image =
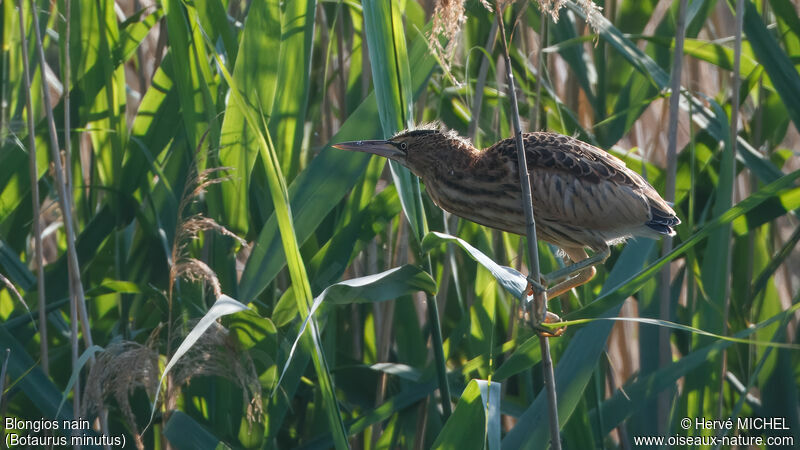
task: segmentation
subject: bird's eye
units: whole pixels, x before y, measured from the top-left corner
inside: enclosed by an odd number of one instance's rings
[[[401,142],[400,147],[400,149],[404,151],[407,150],[408,144],[405,142]]]

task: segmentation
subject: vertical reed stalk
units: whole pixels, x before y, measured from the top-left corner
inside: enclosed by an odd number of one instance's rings
[[[328,28],[327,18],[321,4],[317,4],[315,8],[315,19],[319,24],[321,47],[324,51],[324,59],[323,80],[328,80],[328,70],[331,66],[330,62],[332,49],[332,40]],[[324,117],[320,124],[320,137],[323,142],[327,142],[333,134],[333,114],[324,114]],[[331,95],[328,89],[328,82],[322,83],[321,94],[321,104],[322,111],[330,111]],[[334,21],[338,20],[334,17]]]
[[[337,46],[337,63],[339,71],[338,84],[339,90],[340,124],[346,120],[347,116],[347,83],[344,60],[344,16],[343,12],[342,1],[338,1],[336,9],[336,28]]]
[[[71,21],[71,0],[64,0],[65,6],[65,25],[63,74],[64,94],[63,98],[64,110],[64,146],[65,160],[64,175],[66,186],[66,199],[62,201],[66,203],[66,208],[71,210],[73,206],[71,191],[71,154],[70,91],[71,62],[70,51]],[[77,367],[79,355],[77,340],[78,332],[78,303],[73,295],[73,301],[70,302],[70,316],[71,336],[73,340],[71,351],[71,363],[73,368]],[[73,406],[73,416],[80,417],[80,383],[76,379]]]
[[[36,40],[36,47],[42,73],[42,88],[49,133],[51,157],[55,166],[56,184],[59,197],[59,202],[62,212],[64,225],[67,236],[66,242],[68,262],[69,282],[75,289],[75,300],[78,304],[77,308],[80,314],[80,319],[83,329],[85,345],[90,348],[93,344],[85,302],[85,297],[81,281],[79,264],[75,244],[76,239],[72,216],[72,211],[69,205],[69,200],[61,157],[59,149],[57,132],[53,115],[53,108],[44,72],[46,65],[39,24],[34,13],[34,32]],[[34,0],[30,0],[31,10],[35,11]]]
[[[381,325],[378,332],[377,357],[378,362],[388,361],[392,341],[395,303],[391,302],[374,303],[375,323]],[[398,251],[394,253],[391,267],[398,267],[407,263],[408,256],[409,238],[406,221],[400,220],[398,224],[397,245]],[[388,384],[388,373],[382,372],[379,377],[375,404],[377,408],[384,403]],[[376,448],[382,430],[380,424],[373,425],[371,440],[372,448]],[[377,267],[367,267],[367,273],[377,273]]]
[[[481,65],[479,71],[478,78],[475,85],[475,91],[471,113],[471,119],[468,128],[467,136],[470,141],[477,144],[476,139],[482,105],[484,90],[488,73],[489,61],[485,53],[481,58]],[[497,35],[498,27],[496,23],[491,26],[489,35],[486,42],[485,49],[488,54],[491,55]]]
[[[0,413],[5,414],[6,409],[4,391],[5,393],[5,380],[7,372],[8,363],[10,356],[11,349],[6,347],[5,352],[5,356],[3,359],[2,367],[0,369]]]
[[[411,89],[407,84],[410,74],[405,46],[405,37],[402,33],[403,26],[394,12],[395,2],[375,1],[363,1],[365,42],[369,41],[368,49],[372,77],[374,85],[380,120],[384,134],[389,135],[401,128],[409,128],[413,126],[413,105]],[[389,161],[393,179],[396,184],[406,191],[403,209],[416,239],[421,243],[428,230],[428,225],[422,200],[419,179],[394,161]],[[444,421],[448,419],[452,412],[451,398],[447,375],[446,359],[444,354],[442,333],[436,296],[428,294],[425,298],[429,325]],[[430,255],[420,252],[418,256],[420,264],[427,273],[434,277]]]
[[[444,354],[443,343],[437,300],[435,295],[426,294],[426,307],[430,324],[431,338],[438,379],[444,422],[448,419],[452,413],[451,396],[449,384],[447,379],[446,364],[446,359]],[[430,255],[422,255],[423,269],[433,277],[432,265]],[[419,211],[425,211],[421,209],[422,205],[421,193],[417,184],[416,199]]]
[[[499,4],[496,7],[496,18],[501,36],[502,51],[505,61],[508,86],[507,90],[511,105],[511,114],[515,137],[516,148],[518,157],[518,165],[526,222],[526,230],[528,251],[530,262],[529,278],[538,282],[540,278],[539,259],[530,180],[528,173],[526,156],[523,143],[514,79],[503,20],[503,12]],[[548,338],[540,335],[539,339],[541,350],[543,374],[548,400],[548,407],[551,441],[551,449],[560,450],[559,423],[553,367]],[[534,300],[531,304],[530,317],[538,323],[546,317],[547,298],[545,293],[534,290]],[[541,307],[541,311],[535,310]]]
[[[681,80],[686,19],[687,0],[681,0],[677,14],[675,46],[671,77],[671,92],[669,108],[667,159],[667,169],[665,193],[665,199],[669,202],[673,202],[675,198],[676,175],[677,165],[677,134],[679,118],[678,116],[681,91]],[[660,289],[659,293],[660,297],[659,317],[663,320],[670,320],[670,299],[671,265],[667,263],[661,271]],[[659,366],[663,367],[671,363],[670,332],[666,327],[660,327],[658,336],[659,348]],[[665,435],[668,421],[669,407],[669,393],[665,391],[659,394],[658,399],[657,423],[659,435]],[[664,238],[662,249],[662,256],[670,253],[672,249],[672,238],[668,236]]]
[[[545,53],[543,51],[547,44],[548,36],[548,25],[547,14],[540,10],[540,45],[537,53],[536,68],[536,75],[537,79],[536,88],[536,94],[534,107],[533,122],[534,129],[537,131],[546,129],[546,120],[542,106],[541,98],[543,74],[542,73],[544,66]]]
[[[46,315],[45,292],[42,246],[42,233],[40,219],[40,208],[38,184],[38,172],[37,155],[35,141],[35,131],[32,102],[30,72],[28,54],[28,45],[25,33],[23,7],[24,2],[20,0],[18,11],[20,22],[20,40],[22,49],[23,67],[23,76],[25,85],[29,150],[29,170],[31,186],[33,228],[35,252],[35,262],[37,269],[37,288],[41,359],[42,370],[49,376],[49,365]],[[32,13],[34,20],[36,15]]]
[[[71,27],[71,0],[64,0],[65,6],[65,25],[64,48],[63,77],[62,75],[64,92],[63,96],[64,114],[64,148],[66,165],[64,175],[67,188],[67,193],[70,209],[74,204],[72,198],[72,193],[73,183],[71,169],[71,121],[70,112],[71,90],[71,56],[70,49]]]
[[[739,112],[739,93],[741,81],[739,76],[741,65],[741,52],[743,28],[744,6],[743,0],[737,0],[735,16],[736,21],[733,69],[732,77],[730,139],[731,147],[729,151],[733,152],[731,171],[732,186],[730,204],[733,204],[736,185],[735,181],[736,173],[736,160],[735,155],[737,143]],[[728,253],[728,257],[726,262],[724,298],[724,305],[722,329],[722,334],[727,335],[728,329],[727,325],[731,301],[730,296],[731,284],[732,248]],[[725,376],[727,362],[727,353],[724,348],[721,359],[718,413],[720,417],[723,411]],[[733,246],[733,241],[729,238],[729,246]]]
[[[42,88],[49,133],[51,157],[55,166],[56,183],[62,216],[66,234],[69,282],[71,297],[71,310],[73,370],[78,370],[77,363],[77,321],[79,316],[83,330],[83,336],[86,348],[93,346],[84,293],[80,275],[80,269],[75,246],[75,233],[69,192],[67,188],[58,142],[57,132],[53,115],[53,109],[47,84],[45,70],[46,64],[42,42],[40,27],[36,16],[34,0],[30,0],[30,7],[32,12],[36,47],[42,74]],[[79,416],[80,393],[79,388],[79,380],[75,381],[73,406],[75,417]],[[65,85],[65,91],[70,88]],[[94,363],[94,356],[90,361]]]

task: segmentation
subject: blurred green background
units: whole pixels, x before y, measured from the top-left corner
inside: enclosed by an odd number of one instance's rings
[[[527,271],[523,239],[442,214],[411,174],[380,159],[330,148],[337,141],[383,138],[422,122],[439,121],[482,148],[511,135],[508,89],[493,2],[418,0],[192,0],[44,0],[20,1],[1,2],[0,102],[0,340],[4,361],[2,414],[21,419],[84,417],[92,422],[91,436],[121,435],[140,448],[545,448],[549,439],[538,339],[521,320],[513,287]],[[557,17],[541,13],[537,1],[501,1],[524,130],[552,130],[577,137],[616,154],[666,196],[667,166],[675,166],[674,206],[682,222],[670,247],[643,238],[616,247],[594,280],[549,305],[566,320],[621,316],[649,320],[589,321],[551,340],[564,448],[631,448],[640,435],[716,436],[717,430],[681,428],[681,418],[784,417],[789,430],[736,430],[730,434],[800,438],[797,308],[800,283],[800,186],[800,20],[796,1],[743,1],[742,32],[737,32],[734,1],[690,0],[681,17],[686,23],[680,112],[671,120],[668,101],[680,1],[598,1],[587,25],[587,0],[543,2],[562,7]],[[544,273],[564,264],[555,248],[539,243]],[[675,159],[667,157],[669,121],[677,125]],[[37,53],[33,20],[41,26],[44,64]],[[743,38],[739,65],[733,51],[737,34]],[[737,110],[737,135],[731,139],[732,110]],[[24,54],[28,54],[31,82],[24,80]],[[311,321],[304,321],[315,298],[319,300]],[[68,208],[58,205],[63,181]],[[79,265],[69,281],[70,254]],[[734,93],[734,67],[742,82]]]

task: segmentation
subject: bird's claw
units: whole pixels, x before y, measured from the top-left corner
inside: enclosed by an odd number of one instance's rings
[[[566,329],[566,325],[555,330],[539,325],[535,327],[539,332],[539,337],[545,337],[549,338],[554,337],[559,337],[563,334]],[[544,323],[554,323],[561,322],[561,318],[553,312],[547,311]]]
[[[530,323],[533,329],[537,331],[540,337],[560,337],[566,329],[566,326],[554,330],[550,328],[542,326],[541,323],[537,323],[536,319],[531,319],[530,313],[524,308],[520,308],[519,313],[519,319],[525,322]],[[560,316],[547,310],[543,323],[556,323],[561,322]]]
[[[540,282],[536,281],[529,276],[527,280],[528,283],[525,292],[526,297],[534,295],[534,293],[548,293],[549,289]],[[566,326],[554,330],[546,327],[541,326],[541,323],[534,323],[533,328],[538,331],[540,337],[560,337],[566,329]],[[553,323],[560,322],[561,318],[556,314],[547,310],[543,323]],[[540,278],[544,283],[548,283],[547,277],[543,276]],[[523,315],[529,317],[527,313]]]

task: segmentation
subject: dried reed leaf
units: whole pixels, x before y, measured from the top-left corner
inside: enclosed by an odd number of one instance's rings
[[[0,279],[6,286],[9,290],[17,299],[28,311],[30,314],[30,309],[19,292],[10,280],[1,274],[0,275]]]

